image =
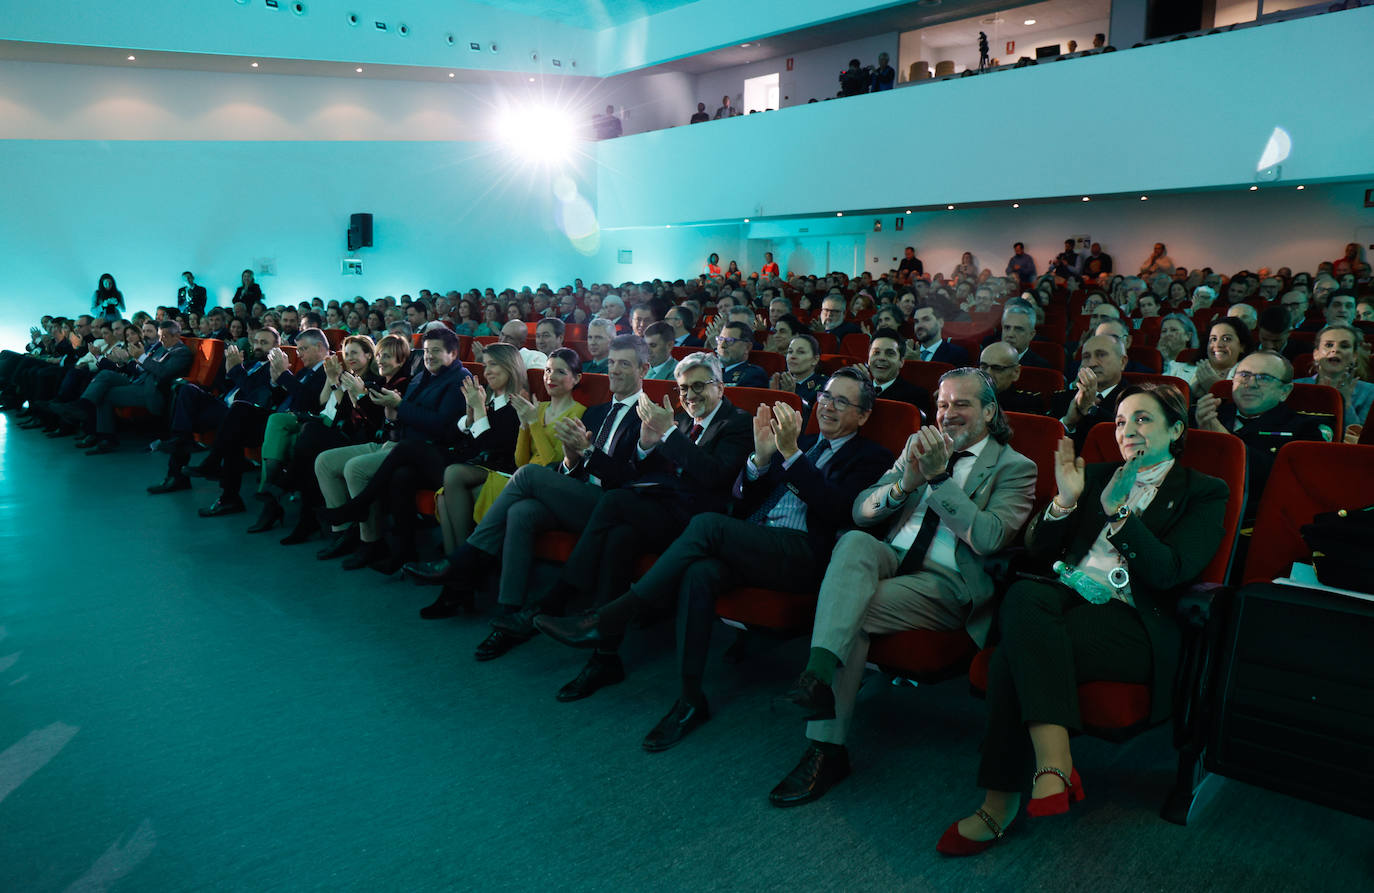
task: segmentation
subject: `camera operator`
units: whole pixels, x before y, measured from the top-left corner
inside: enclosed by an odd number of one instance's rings
[[[868,93],[872,75],[872,66],[860,67],[859,59],[851,59],[848,68],[839,74],[840,89],[838,93],[839,97],[846,97]]]

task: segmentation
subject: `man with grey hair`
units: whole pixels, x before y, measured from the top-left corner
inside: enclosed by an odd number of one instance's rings
[[[502,325],[498,342],[513,346],[519,353],[526,369],[542,369],[547,365],[548,359],[547,355],[541,351],[525,347],[529,333],[527,324],[519,320],[511,320]],[[474,357],[479,363],[481,359],[477,354],[478,342],[473,341]]]
[[[603,298],[600,318],[610,321],[613,325],[617,335],[632,334],[631,325],[626,315],[626,306],[623,300],[618,294],[610,293]]]
[[[1254,306],[1244,303],[1232,305],[1227,312],[1227,316],[1241,319],[1245,324],[1248,330],[1254,332],[1258,326],[1258,312]]]
[[[993,613],[994,583],[985,568],[988,559],[1011,544],[1032,510],[1037,473],[1035,463],[1009,447],[1011,433],[988,375],[971,368],[958,368],[942,375],[936,400],[936,422],[913,433],[892,468],[856,498],[851,512],[858,529],[844,533],[836,545],[820,589],[808,663],[787,699],[806,711],[808,747],[798,766],[769,793],[774,806],[796,806],[816,799],[849,774],[848,754],[844,744],[864,670],[871,636],[911,630],[964,630],[981,647],[987,639]]]
[[[588,324],[587,339],[587,346],[592,358],[582,364],[582,373],[592,373],[603,374],[607,372],[608,355],[611,343],[617,336],[614,323],[604,318],[595,318]]]
[[[1002,316],[1000,337],[993,337],[993,341],[1000,340],[1012,346],[1017,352],[1019,365],[1043,368],[1051,368],[1050,362],[1030,349],[1030,343],[1034,339],[1036,326],[1036,315],[1034,307],[1023,298],[1013,298],[1005,304]]]
[[[1115,421],[1115,392],[1122,381],[1126,358],[1126,347],[1118,337],[1106,334],[1092,336],[1085,340],[1081,348],[1081,362],[1076,379],[1069,388],[1057,395],[1053,403],[1052,413],[1061,420],[1067,433],[1074,441],[1076,453],[1080,453],[1092,426],[1103,421]]]

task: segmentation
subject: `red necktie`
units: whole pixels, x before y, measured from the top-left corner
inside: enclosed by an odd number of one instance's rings
[[[689,436],[693,443],[696,443],[699,439],[704,429],[702,425],[698,423],[694,423],[689,433]]]

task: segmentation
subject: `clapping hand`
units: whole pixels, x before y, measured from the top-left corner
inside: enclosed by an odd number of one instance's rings
[[[342,364],[338,356],[331,354],[324,359],[323,363],[323,367],[327,380],[330,385],[338,385],[340,381],[343,368]]]
[[[270,376],[273,382],[284,372],[289,368],[290,362],[284,351],[279,347],[275,347],[268,353],[268,360],[270,368]]]
[[[918,459],[918,470],[926,480],[942,474],[946,471],[953,448],[953,440],[936,426],[928,425],[919,429],[915,434]]]
[[[1081,365],[1077,377],[1077,393],[1073,404],[1080,415],[1085,415],[1091,411],[1098,399],[1099,388],[1097,376],[1088,366]]]
[[[1084,473],[1085,461],[1080,457],[1076,457],[1073,440],[1067,436],[1060,439],[1055,453],[1054,462],[1055,479],[1058,490],[1057,501],[1061,508],[1071,509],[1076,505],[1084,489]]]
[[[1201,429],[1227,433],[1218,418],[1218,409],[1221,403],[1220,398],[1213,394],[1207,393],[1199,398],[1196,407],[1196,416],[1197,426]]]
[[[564,448],[565,464],[572,467],[579,459],[581,454],[592,446],[591,437],[580,419],[566,417],[555,420],[553,427],[554,434],[562,443]]]
[[[773,374],[770,379],[770,389],[794,393],[796,392],[796,380],[789,372],[782,372]]]
[[[514,392],[510,397],[510,402],[513,407],[522,426],[528,427],[537,421],[538,413],[537,404],[533,403],[522,394]]]
[[[1129,496],[1144,457],[1144,451],[1140,450],[1116,471],[1102,492],[1101,502],[1104,512],[1109,516],[1115,513],[1126,501]]]
[[[774,427],[774,417],[772,411],[768,405],[762,404],[758,407],[753,421],[754,437],[754,449],[753,453],[755,464],[760,468],[767,467],[778,447]]]
[[[800,413],[787,404],[779,402],[774,404],[772,425],[777,449],[786,460],[799,451],[798,442],[802,427],[802,418]]]
[[[227,372],[243,363],[243,355],[241,350],[234,344],[229,344],[225,346],[224,356],[225,368]]]
[[[1222,376],[1213,366],[1209,359],[1204,358],[1196,363],[1196,371],[1192,387],[1193,391],[1199,394],[1205,394],[1209,392],[1212,385],[1221,380]]]
[[[708,347],[713,346],[724,327],[725,321],[724,317],[718,316],[711,324],[706,327],[705,334],[705,342]]]
[[[339,383],[355,400],[359,398],[365,393],[366,389],[365,383],[354,373],[350,371],[342,371],[339,376]]]
[[[473,358],[473,362],[478,363],[484,363],[484,344],[475,340],[471,343],[470,347]]]
[[[119,363],[126,363],[130,358],[128,351],[122,347],[116,347],[109,352],[109,358],[112,362]]]
[[[669,395],[665,394],[661,406],[654,403],[648,395],[641,392],[636,408],[641,421],[640,447],[646,450],[660,442],[665,434],[674,426],[674,412]]]
[[[461,387],[467,406],[467,416],[470,426],[475,420],[486,417],[486,393],[483,387],[478,383],[476,378],[470,376],[463,379]]]
[[[368,390],[369,396],[375,404],[380,405],[388,409],[395,409],[403,401],[401,396],[396,390],[382,388]]]

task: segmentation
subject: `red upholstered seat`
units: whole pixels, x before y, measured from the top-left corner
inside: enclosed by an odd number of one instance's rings
[[[858,362],[866,362],[868,357],[870,337],[862,333],[854,333],[845,336],[840,343],[838,353],[844,354],[853,358]]]
[[[814,593],[792,593],[756,587],[740,587],[718,596],[716,603],[716,613],[720,617],[750,626],[779,630],[800,632],[810,628],[813,620],[817,598]]]
[[[1333,440],[1340,443],[1344,430],[1344,399],[1340,391],[1330,386],[1307,383],[1292,383],[1293,390],[1285,402],[1291,409],[1298,412],[1319,414],[1331,417],[1335,423]],[[1228,380],[1214,382],[1209,392],[1223,400],[1230,400],[1233,382]]]
[[[784,355],[770,351],[750,350],[748,362],[760,366],[769,376],[786,371],[786,361]]]
[[[578,540],[577,534],[560,530],[548,531],[541,535],[535,549],[536,556],[541,559],[560,563],[565,562],[570,555]]]
[[[415,500],[416,510],[419,514],[430,516],[436,515],[436,492],[429,490],[417,491]]]
[[[1054,395],[1065,388],[1064,375],[1056,369],[1049,369],[1022,365],[1019,378],[1013,387],[1026,391],[1039,393],[1048,403]]]
[[[977,652],[977,645],[963,630],[943,631],[909,630],[873,638],[867,659],[884,671],[909,679],[931,682],[960,675]]]
[[[1090,732],[1105,732],[1129,729],[1147,721],[1150,714],[1151,695],[1149,686],[1143,685],[1099,681],[1084,683],[1078,687],[1080,710],[1086,729]]]
[[[939,378],[945,373],[954,368],[951,364],[933,361],[925,362],[917,360],[903,361],[902,367],[899,373],[903,379],[922,388],[934,396],[938,389]]]

